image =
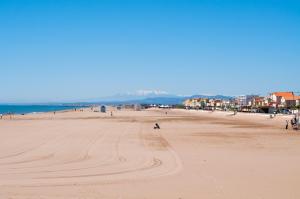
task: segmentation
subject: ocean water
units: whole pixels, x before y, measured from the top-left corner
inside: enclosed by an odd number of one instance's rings
[[[15,114],[23,114],[43,112],[49,112],[66,110],[70,109],[79,108],[83,106],[77,106],[53,105],[0,105],[0,114],[14,113]]]

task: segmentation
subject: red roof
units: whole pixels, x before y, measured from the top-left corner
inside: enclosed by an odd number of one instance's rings
[[[254,98],[256,102],[263,101],[264,101],[264,97],[256,97]]]
[[[286,99],[284,100],[300,100],[300,96],[287,96],[282,98]]]
[[[294,93],[292,92],[276,92],[272,93],[272,94],[278,97],[285,97],[283,98],[290,97],[294,97]]]

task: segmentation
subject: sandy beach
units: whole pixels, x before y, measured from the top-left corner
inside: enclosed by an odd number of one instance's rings
[[[13,116],[13,120],[6,118],[0,121],[0,198],[7,199],[111,199],[220,199],[300,199],[300,143],[300,132],[284,129],[285,121],[291,117],[285,116],[278,116],[272,120],[268,115],[238,113],[235,117],[231,112],[210,112],[179,110],[163,110],[153,109],[142,111],[123,110],[119,111],[113,110],[113,117],[108,113],[93,112],[87,109],[82,112],[76,111],[34,114]],[[156,122],[161,126],[161,130],[154,130],[153,127]]]

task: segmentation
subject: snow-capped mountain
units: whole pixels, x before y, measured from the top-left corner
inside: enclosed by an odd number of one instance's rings
[[[197,98],[222,99],[229,99],[233,98],[229,96],[217,95],[188,95],[190,96],[171,94],[165,91],[157,90],[137,90],[139,91],[132,92],[128,92],[122,93],[107,97],[104,97],[96,99],[90,100],[85,100],[91,103],[116,104],[126,104],[124,103],[131,104],[167,104],[171,105],[172,104],[182,104],[183,101],[189,98]]]

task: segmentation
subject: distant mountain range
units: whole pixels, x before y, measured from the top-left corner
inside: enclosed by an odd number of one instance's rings
[[[123,102],[124,101],[129,101],[134,100],[132,101],[138,100],[142,100],[147,98],[166,97],[177,97],[177,95],[168,94],[167,92],[158,90],[141,90],[134,92],[130,92],[118,94],[112,96],[100,98],[101,99],[96,99],[96,101],[106,102],[117,101]],[[93,101],[95,101],[94,99]]]
[[[115,104],[167,104],[169,105],[182,104],[183,101],[189,98],[200,98],[219,99],[226,100],[234,98],[230,96],[216,95],[200,95],[184,96],[172,94],[167,93],[167,92],[156,90],[141,90],[133,93],[118,94],[113,96],[101,98],[99,99],[90,100],[89,99],[90,103],[105,104],[110,104],[108,105]]]
[[[75,106],[80,105],[103,104],[110,105],[127,104],[162,104],[169,105],[182,104],[183,101],[189,98],[196,98],[223,99],[225,100],[234,98],[232,96],[214,95],[191,95],[187,96],[182,95],[170,94],[164,91],[156,90],[140,90],[132,93],[128,93],[118,94],[113,96],[93,99],[87,99],[79,100],[71,102],[57,102],[35,103],[0,103],[0,105],[52,105]]]

